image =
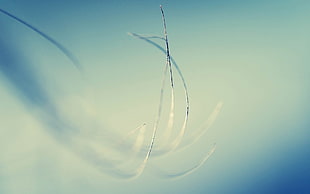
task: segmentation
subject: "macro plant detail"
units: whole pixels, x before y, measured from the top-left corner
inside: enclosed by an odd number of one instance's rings
[[[152,134],[150,137],[146,136],[147,124],[145,123],[131,131],[122,137],[115,135],[108,130],[102,129],[86,132],[85,129],[68,120],[61,112],[58,106],[49,95],[44,86],[39,80],[38,77],[32,67],[25,65],[23,60],[15,60],[17,53],[12,47],[0,39],[0,71],[2,75],[22,98],[23,102],[37,111],[34,115],[41,121],[50,135],[58,142],[95,167],[103,173],[116,178],[125,179],[133,179],[139,177],[145,170],[149,162],[153,157],[168,156],[172,152],[180,151],[196,143],[207,131],[213,124],[222,108],[223,103],[219,102],[215,108],[201,128],[192,133],[188,126],[188,121],[190,113],[190,99],[187,84],[180,68],[170,51],[165,14],[162,6],[160,6],[160,12],[162,17],[163,29],[163,36],[151,35],[143,35],[135,33],[129,33],[129,35],[145,42],[162,52],[166,58],[166,63],[164,67],[159,97],[159,102],[155,120],[152,129]],[[70,60],[75,67],[82,73],[85,67],[71,51],[56,40],[36,27],[5,10],[0,9],[2,14],[27,27],[45,39],[53,45]],[[180,128],[175,128],[175,109],[176,105],[175,98],[175,76],[179,77],[183,88],[184,102],[184,117]],[[164,178],[180,178],[190,174],[201,167],[215,151],[216,144],[207,152],[203,158],[190,168],[176,172],[170,172],[160,171],[160,176]],[[158,133],[159,125],[163,116],[165,88],[167,81],[169,85],[170,104],[168,118],[164,132],[160,137]],[[190,134],[188,142],[183,143],[185,133]],[[163,142],[155,148],[154,146],[159,138],[162,138]],[[172,135],[175,130],[179,131],[175,137]],[[111,135],[102,135],[102,133]]]

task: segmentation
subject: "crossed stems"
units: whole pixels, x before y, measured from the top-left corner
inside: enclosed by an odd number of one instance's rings
[[[81,155],[103,171],[119,178],[131,179],[139,177],[143,172],[149,160],[150,156],[161,156],[180,149],[190,146],[200,139],[211,126],[215,120],[222,107],[223,102],[219,102],[214,110],[209,117],[206,122],[196,133],[190,137],[191,140],[184,144],[180,145],[183,139],[187,126],[189,115],[189,111],[190,107],[189,102],[189,98],[187,86],[183,75],[178,65],[171,55],[170,53],[168,37],[164,12],[162,6],[160,6],[163,24],[164,37],[158,36],[151,36],[141,35],[134,33],[128,33],[132,36],[145,41],[163,52],[166,56],[166,63],[164,70],[160,92],[158,111],[153,130],[151,141],[147,149],[143,151],[143,144],[145,136],[145,131],[146,123],[132,131],[120,142],[115,146],[117,147],[123,144],[131,136],[139,132],[133,145],[130,146],[131,159],[136,158],[140,154],[146,153],[143,160],[136,168],[131,171],[126,171],[119,168],[125,161],[115,161],[111,160],[102,153],[102,150],[97,150],[90,146],[81,145],[80,139],[69,137],[64,142],[76,152]],[[175,98],[174,86],[173,67],[177,70],[177,73],[181,80],[183,85],[186,107],[184,120],[181,128],[177,136],[172,140],[170,140],[174,124]],[[156,136],[161,118],[163,105],[164,88],[167,78],[168,70],[169,70],[171,94],[170,111],[167,126],[163,138],[164,138],[163,145],[157,149],[153,148]],[[20,23],[26,26],[40,35],[55,46],[81,71],[81,64],[77,58],[65,47],[57,41],[37,28],[21,19],[0,8],[0,12]],[[186,170],[176,173],[169,173],[159,170],[160,176],[168,178],[179,178],[187,175],[193,172],[203,165],[215,150],[216,145],[214,144],[210,151],[194,166]],[[164,48],[150,39],[157,39],[165,42],[165,48]],[[68,126],[63,125],[64,128]]]

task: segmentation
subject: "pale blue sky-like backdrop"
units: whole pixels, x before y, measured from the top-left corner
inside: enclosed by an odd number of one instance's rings
[[[53,38],[70,50],[82,64],[81,70],[77,69],[67,57],[52,44],[30,29],[1,13],[0,14],[0,193],[7,194],[32,193],[72,193],[76,194],[89,193],[230,193],[310,193],[310,167],[310,75],[310,0],[243,1],[239,0],[207,1],[179,1],[173,0],[153,1],[78,1],[0,0],[0,8],[28,22]],[[119,180],[101,171],[74,152],[60,139],[67,121],[91,134],[97,129],[109,131],[111,142],[121,139],[131,130],[145,122],[147,126],[145,140],[149,142],[158,106],[161,78],[166,59],[165,55],[153,46],[127,34],[131,32],[152,35],[163,35],[162,19],[159,4],[164,6],[171,54],[178,63],[187,82],[190,99],[190,115],[185,139],[205,121],[219,101],[223,102],[223,107],[211,128],[197,142],[183,150],[170,153],[162,157],[151,157],[142,175],[131,181]],[[197,164],[211,148],[215,141],[217,146],[213,155],[195,172],[179,179],[169,180],[158,176],[157,168],[173,173],[189,168]],[[176,126],[181,126],[185,108],[181,81],[175,72],[176,102]],[[169,92],[168,88],[164,109],[169,109]],[[160,146],[160,140],[155,139],[155,146]]]

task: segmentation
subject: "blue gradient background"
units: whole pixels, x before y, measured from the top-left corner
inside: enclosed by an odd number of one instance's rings
[[[224,102],[223,110],[210,130],[198,143],[183,151],[151,162],[167,170],[177,170],[191,166],[203,156],[213,142],[217,143],[216,153],[198,171],[182,179],[170,181],[157,178],[149,167],[139,179],[129,182],[116,180],[101,174],[57,143],[45,132],[42,125],[22,102],[2,74],[0,80],[0,193],[182,193],[310,193],[310,133],[309,128],[310,98],[310,54],[310,1],[303,0],[245,1],[237,0],[223,1],[70,1],[0,0],[0,7],[33,24],[66,46],[79,57],[84,66],[84,74],[80,75],[63,55],[49,43],[33,32],[2,14],[0,16],[1,31],[0,38],[6,40],[23,55],[36,70],[50,95],[76,122],[92,122],[88,118],[99,118],[105,126],[112,128],[120,134],[125,133],[121,129],[130,129],[146,121],[153,121],[156,112],[162,67],[165,63],[165,57],[155,49],[143,42],[128,36],[127,32],[162,35],[162,26],[159,5],[163,5],[166,13],[171,52],[183,71],[189,87],[191,102],[191,110],[189,130],[196,128],[209,114],[219,100]]]

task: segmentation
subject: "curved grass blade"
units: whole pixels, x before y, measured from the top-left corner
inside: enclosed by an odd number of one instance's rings
[[[77,68],[81,70],[82,67],[79,61],[76,56],[75,56],[65,47],[57,41],[48,35],[32,25],[25,21],[6,11],[0,8],[0,12],[18,22],[24,25],[33,31],[37,33],[52,44],[60,50],[75,66]]]
[[[223,102],[219,102],[216,106],[216,107],[213,111],[209,117],[206,122],[197,133],[193,135],[191,139],[194,139],[184,144],[179,147],[178,146],[181,142],[182,137],[184,134],[184,130],[182,130],[186,128],[188,118],[189,108],[189,98],[187,86],[185,80],[179,67],[173,57],[171,55],[171,59],[172,63],[177,70],[180,77],[182,81],[184,90],[185,92],[187,108],[186,118],[186,122],[184,121],[182,129],[177,138],[170,145],[170,147],[167,147],[163,150],[156,150],[156,155],[161,155],[165,154],[170,151],[169,150],[178,148],[176,149],[179,150],[185,148],[191,145],[196,142],[200,138],[201,138],[212,125],[213,124],[222,108]],[[142,35],[134,33],[127,33],[130,35],[138,38],[145,41],[150,44],[154,46],[164,53],[165,53],[165,49],[164,48],[148,38]],[[158,38],[156,39],[160,39],[162,38]]]
[[[176,180],[174,179],[179,179],[184,177],[193,173],[201,167],[210,157],[214,152],[216,148],[216,144],[215,143],[209,152],[208,152],[204,158],[195,165],[192,167],[186,170],[179,172],[175,173],[165,172],[162,170],[156,169],[157,175],[162,178]]]
[[[184,77],[179,67],[176,62],[173,58],[174,57],[170,56],[170,59],[172,63],[176,69],[182,81],[183,86],[185,95],[186,107],[186,111],[184,120],[180,131],[176,139],[169,144],[165,149],[160,151],[158,150],[154,151],[156,152],[159,151],[159,152],[154,154],[158,155],[162,155],[170,152],[176,149],[181,142],[182,139],[185,133],[186,127],[187,129],[187,125],[189,114],[189,107],[190,109],[189,102],[189,97],[188,92],[187,85],[185,81]],[[165,54],[166,54],[166,50],[161,46],[148,38],[138,34],[134,33],[127,33],[130,35],[138,38],[145,41],[150,44],[154,46],[164,53]]]
[[[219,101],[216,106],[212,112],[209,116],[205,123],[200,127],[200,130],[199,130],[189,138],[188,142],[186,142],[182,145],[179,146],[178,149],[179,150],[183,149],[192,145],[200,139],[208,130],[213,124],[218,116],[222,108],[223,104],[223,102]]]

